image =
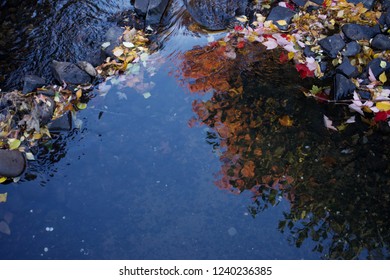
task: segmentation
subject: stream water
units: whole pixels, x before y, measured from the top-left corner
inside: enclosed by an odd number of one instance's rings
[[[0,203],[0,219],[9,225],[11,235],[0,233],[0,259],[322,259],[360,258],[389,259],[389,212],[390,205],[389,138],[377,132],[361,132],[361,122],[348,128],[344,133],[331,133],[323,127],[323,114],[340,117],[337,108],[315,102],[303,96],[297,86],[284,82],[293,72],[286,72],[267,58],[264,62],[237,66],[244,91],[240,96],[221,96],[215,88],[201,94],[193,90],[194,81],[185,74],[191,64],[185,54],[195,46],[207,44],[210,35],[188,31],[182,1],[176,0],[166,20],[170,22],[162,32],[160,49],[133,76],[117,77],[96,89],[87,109],[78,113],[75,130],[58,135],[38,153],[37,161],[30,163],[28,169],[19,182],[0,186],[0,192],[8,192],[7,203]],[[27,23],[34,22],[28,34],[22,33],[20,41],[14,42],[12,52],[4,52],[2,65],[9,65],[10,59],[17,59],[11,71],[6,72],[4,85],[11,87],[19,84],[8,80],[29,72],[45,76],[50,60],[84,59],[83,44],[101,44],[105,30],[114,25],[109,19],[131,8],[129,1],[102,1],[28,1],[23,12]],[[281,126],[278,119],[288,114],[294,122],[293,127]],[[255,165],[255,175],[243,170]],[[281,169],[290,176],[278,177]],[[87,37],[93,41],[78,39],[77,35]],[[33,20],[40,15],[39,25]]]

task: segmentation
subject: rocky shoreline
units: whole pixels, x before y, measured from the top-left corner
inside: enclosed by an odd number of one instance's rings
[[[306,94],[315,98],[341,102],[347,101],[350,109],[356,111],[372,125],[379,122],[387,122],[390,115],[390,85],[387,77],[390,77],[390,2],[382,0],[342,0],[338,1],[324,0],[293,0],[289,1],[260,1],[250,9],[252,14],[256,10],[254,21],[247,20],[250,16],[237,18],[235,26],[228,34],[223,44],[234,42],[234,49],[241,49],[246,44],[263,44],[267,49],[282,48],[285,52],[281,60],[294,62],[297,70],[302,78],[311,77],[330,82],[333,86],[308,90]],[[72,114],[86,108],[92,86],[108,76],[126,72],[128,65],[139,62],[142,54],[148,54],[148,39],[144,32],[133,28],[118,28],[108,29],[103,49],[107,58],[104,63],[96,68],[86,61],[80,61],[76,63],[53,61],[51,71],[58,85],[47,85],[43,78],[33,75],[25,75],[23,90],[1,93],[0,112],[0,183],[19,176],[24,172],[27,160],[34,160],[34,155],[29,150],[58,131],[68,131],[72,129]],[[144,20],[145,30],[150,25],[158,25],[168,7],[168,0],[159,0],[139,1],[135,0],[134,7],[139,19]],[[221,29],[220,25],[207,26],[208,22],[195,17],[195,21],[210,29]],[[227,28],[231,22],[224,21],[232,12],[221,17]],[[187,8],[192,2],[186,1]]]

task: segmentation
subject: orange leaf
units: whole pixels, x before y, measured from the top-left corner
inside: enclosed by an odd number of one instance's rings
[[[253,161],[247,161],[244,166],[241,170],[241,174],[245,177],[247,178],[251,178],[255,176],[254,169],[255,171],[255,165]]]
[[[280,118],[279,117],[279,122],[282,126],[286,126],[289,127],[293,125],[293,120],[287,115],[284,116]]]

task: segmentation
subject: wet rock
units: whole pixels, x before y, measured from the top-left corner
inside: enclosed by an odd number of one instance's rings
[[[350,62],[348,58],[344,58],[342,63],[336,68],[336,73],[339,73],[344,75],[349,78],[356,77],[359,73],[357,67],[353,66]]]
[[[149,0],[149,5],[145,21],[146,25],[154,25],[159,23],[165,11],[168,4],[169,0]]]
[[[375,36],[371,43],[372,48],[376,49],[381,51],[390,50],[390,36],[382,34],[379,34]]]
[[[36,89],[41,87],[45,85],[46,83],[46,81],[42,78],[38,76],[34,75],[26,75],[23,80],[24,80],[23,88],[22,93],[25,94],[35,91]]]
[[[309,0],[312,2],[318,5],[322,5],[324,1],[325,0]]]
[[[91,81],[91,77],[84,71],[74,64],[69,62],[59,62],[54,60],[52,63],[52,67],[53,75],[57,81],[61,83],[64,82],[71,84],[83,84],[90,83]]]
[[[336,58],[339,52],[345,47],[345,43],[341,36],[342,35],[336,34],[335,35],[329,36],[323,39],[318,42],[321,47],[328,56],[332,58]]]
[[[275,6],[271,11],[266,20],[272,20],[275,25],[281,30],[287,30],[292,19],[295,14],[295,12],[287,8],[286,8],[279,6]],[[280,20],[285,20],[287,23],[287,25],[281,25],[276,22]]]
[[[361,47],[356,41],[352,41],[352,42],[347,43],[344,50],[342,51],[342,55],[347,56],[354,56],[360,53],[361,51]]]
[[[227,28],[232,20],[234,20],[236,16],[244,14],[246,6],[247,6],[248,0],[185,0],[186,9],[195,21],[199,24],[205,28],[209,30],[222,30]]]
[[[387,61],[379,58],[376,58],[369,62],[366,68],[366,74],[368,77],[368,69],[370,68],[374,76],[378,79],[380,74],[381,74],[385,71],[386,72],[390,70],[390,62]],[[383,66],[384,64],[384,67],[381,67]],[[382,63],[382,66],[381,65]]]
[[[92,77],[96,77],[98,73],[97,73],[96,69],[92,66],[92,64],[86,61],[78,61],[77,64],[77,66],[88,74]]]
[[[374,4],[376,0],[347,0],[347,2],[352,3],[356,5],[356,4],[363,3],[364,6],[368,9],[372,9]]]
[[[337,100],[343,100],[352,98],[352,95],[356,87],[350,79],[341,74],[336,74],[334,77],[333,86],[333,90],[334,98]]]
[[[49,131],[52,132],[56,133],[64,131],[68,131],[72,130],[72,118],[70,112],[68,112],[68,113],[52,121],[48,124]]]
[[[382,6],[383,9],[389,11],[390,9],[390,1],[386,0],[381,0]]]
[[[24,156],[20,151],[14,150],[6,150],[0,149],[0,176],[9,177],[17,177],[21,175],[25,169],[26,165],[26,160]]]
[[[345,24],[342,28],[342,30],[344,34],[348,39],[353,40],[368,40],[372,38],[381,32],[379,25],[376,25],[372,27],[364,25],[356,24],[351,24]]]
[[[40,101],[40,102],[36,104],[35,108],[34,108],[32,113],[37,115],[39,119],[41,125],[45,125],[49,123],[53,116],[55,107],[55,103],[54,100],[49,97],[46,97],[46,102]]]
[[[308,0],[292,0],[292,2],[294,2],[297,6],[302,7],[306,4]]]
[[[143,17],[145,17],[146,16],[149,4],[149,1],[147,0],[135,0],[134,5],[135,12],[139,15]]]
[[[123,29],[117,26],[115,26],[108,29],[105,35],[105,42],[109,42],[109,46],[103,49],[105,54],[110,57],[116,58],[115,57],[113,54],[113,49],[121,44],[119,39],[122,35],[123,33]]]
[[[303,51],[304,56],[307,57],[314,57],[316,56],[315,51],[314,53],[311,49],[311,47],[307,46],[306,45]]]

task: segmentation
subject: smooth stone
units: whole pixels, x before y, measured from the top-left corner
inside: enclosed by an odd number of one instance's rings
[[[22,93],[25,94],[35,91],[38,88],[43,87],[46,83],[46,81],[42,78],[38,76],[34,75],[26,75],[23,80],[24,80],[23,88]]]
[[[381,32],[379,25],[372,26],[374,27],[359,24],[355,24],[351,23],[352,24],[346,24],[342,26],[342,30],[344,34],[348,39],[353,40],[368,40],[372,38]]]
[[[316,55],[317,54],[310,49],[312,48],[306,45],[303,51],[304,56],[307,57],[313,57],[313,59]]]
[[[354,56],[360,53],[361,51],[361,47],[356,41],[352,41],[352,42],[347,43],[344,50],[342,51],[342,55],[347,56]]]
[[[374,5],[376,0],[347,0],[347,2],[352,3],[356,5],[356,4],[363,3],[364,6],[368,9],[372,9]]]
[[[17,150],[6,150],[0,149],[0,176],[9,177],[17,177],[21,175],[24,171],[26,167],[26,160],[24,154]]]
[[[148,10],[149,2],[149,0],[135,0],[134,5],[134,9],[137,14],[144,17],[146,14]]]
[[[341,36],[342,35],[336,34],[331,36],[330,36],[323,39],[318,42],[321,47],[328,56],[332,58],[336,58],[339,52],[345,47],[345,43]]]
[[[83,84],[90,83],[91,81],[91,77],[84,71],[74,64],[69,62],[60,62],[53,60],[52,65],[53,75],[56,80],[61,83],[64,82],[71,84]]]
[[[344,58],[342,63],[336,68],[336,73],[339,73],[344,75],[349,78],[355,77],[358,76],[359,72],[357,68],[351,64],[348,58]]]
[[[77,64],[77,66],[88,74],[92,77],[96,77],[98,73],[97,73],[96,69],[92,66],[92,64],[86,61],[78,61]]]
[[[155,25],[159,23],[167,7],[169,0],[149,0],[149,4],[145,21],[146,25]]]
[[[105,36],[105,42],[109,42],[111,44],[103,50],[106,55],[106,56],[114,58],[116,57],[113,54],[113,49],[118,46],[119,46],[121,42],[119,38],[122,36],[124,30],[121,28],[117,26],[112,26],[114,27],[109,28],[106,33]]]
[[[52,132],[56,133],[64,131],[68,131],[72,130],[72,119],[70,111],[62,116],[52,121],[48,124],[49,131]]]
[[[271,11],[266,20],[271,20],[279,29],[284,31],[288,29],[290,23],[295,14],[295,12],[287,8],[286,8],[279,6],[275,6]],[[285,20],[287,23],[287,25],[281,25],[276,22],[280,20]]]
[[[334,76],[333,87],[333,91],[334,97],[336,100],[340,100],[351,99],[353,93],[356,88],[356,87],[353,82],[342,74],[337,74]]]
[[[379,34],[375,36],[371,42],[372,49],[373,48],[381,51],[390,50],[390,36],[382,34]]]
[[[302,7],[306,4],[308,0],[292,0],[292,2],[294,2],[297,6]]]
[[[373,74],[376,78],[377,80],[379,77],[379,75],[390,70],[390,62],[387,61],[379,58],[376,58],[369,62],[366,68],[366,74],[368,78],[368,69],[370,68]],[[384,61],[386,64],[384,68],[380,66],[382,65]]]
[[[324,1],[325,0],[309,0],[312,2],[318,5],[322,5]]]

